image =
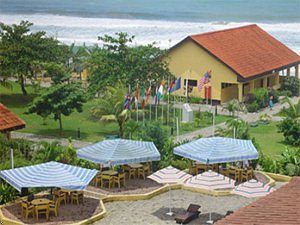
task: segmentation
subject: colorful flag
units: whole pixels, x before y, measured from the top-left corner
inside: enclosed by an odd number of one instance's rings
[[[135,98],[137,102],[139,99],[139,88],[138,90],[139,87],[137,83],[135,93]]]
[[[173,92],[180,89],[181,87],[181,77],[179,77],[175,82],[173,86],[170,91],[171,94]]]
[[[165,80],[162,80],[161,84],[158,90],[156,96],[157,94],[157,99],[158,105],[164,93],[164,90]]]
[[[124,105],[124,109],[126,109],[130,110],[130,106],[131,100],[130,92],[128,91],[127,95],[125,97]]]
[[[146,103],[150,103],[149,102],[151,95],[151,86],[149,86],[148,90],[146,92]]]
[[[204,85],[210,82],[210,78],[211,70],[207,71],[204,75],[204,76],[201,77],[198,84],[198,90],[201,91]]]
[[[141,100],[142,98],[141,107],[143,109],[144,109],[146,104],[146,93],[145,92],[147,91],[144,90],[140,93],[142,93]]]
[[[167,91],[169,95],[170,94],[172,89],[173,88],[175,84],[175,80],[173,81],[169,84]]]
[[[154,99],[154,103],[155,105],[158,104],[158,100],[157,95],[158,91],[158,87],[156,87]]]

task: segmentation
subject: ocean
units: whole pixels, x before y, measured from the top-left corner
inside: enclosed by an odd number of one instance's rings
[[[106,34],[113,34],[117,32],[125,32],[135,36],[135,45],[153,43],[162,48],[167,48],[175,44],[187,36],[193,34],[235,27],[255,23],[295,51],[300,54],[300,0],[178,0],[66,0],[0,0],[0,21],[9,24],[18,23],[22,20],[28,20],[34,23],[33,31],[42,30],[46,31],[47,35],[56,37],[61,41],[68,44],[74,43],[92,45],[98,42],[97,37]]]

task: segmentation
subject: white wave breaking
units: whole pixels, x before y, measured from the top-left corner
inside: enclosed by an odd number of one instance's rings
[[[61,41],[67,44],[73,43],[80,44],[84,43],[88,45],[97,44],[101,44],[96,37],[106,34],[112,35],[117,32],[125,32],[135,36],[135,45],[154,43],[161,48],[167,48],[175,44],[187,36],[193,34],[219,30],[251,24],[251,22],[184,22],[170,21],[148,20],[115,19],[105,18],[87,18],[46,14],[20,15],[4,14],[0,15],[0,21],[9,24],[19,23],[22,20],[28,20],[34,23],[33,31],[42,30],[46,31],[48,35],[56,37]],[[256,23],[276,38],[281,41],[295,51],[300,53],[300,23]]]

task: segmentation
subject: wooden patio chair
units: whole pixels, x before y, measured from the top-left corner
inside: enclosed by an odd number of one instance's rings
[[[49,220],[49,215],[50,209],[48,204],[46,205],[36,205],[35,208],[35,213],[37,221],[39,220],[39,215],[45,215],[46,219]]]
[[[128,176],[130,180],[133,176],[133,180],[134,179],[136,178],[136,169],[132,168],[130,168],[129,171]]]
[[[125,184],[126,180],[126,174],[124,173],[119,173],[117,177],[116,175],[114,178],[114,184],[118,184],[118,188],[121,188],[121,183],[125,188],[126,186],[126,182]]]
[[[21,204],[21,214],[23,218],[24,216],[27,221],[29,215],[32,214],[30,215],[34,216],[34,206],[30,204],[26,201],[23,201],[22,199]]]
[[[236,169],[234,167],[230,167],[228,170],[228,174],[229,178],[236,180]]]
[[[147,176],[151,174],[151,168],[150,163],[145,163],[147,164],[143,164],[143,168],[145,173]]]
[[[199,217],[200,212],[199,210],[201,206],[194,204],[190,204],[186,212],[186,213],[176,216],[175,219],[176,223],[185,224]]]
[[[109,175],[102,174],[101,177],[101,188],[105,187],[103,186],[107,184],[109,189],[112,187],[113,187],[114,179],[114,177]]]
[[[55,197],[57,197],[54,199],[58,199],[59,203],[59,207],[62,201],[63,203],[64,201],[65,206],[67,202],[67,193],[63,192],[59,190],[60,191],[56,191],[55,193]]]
[[[81,201],[84,206],[84,196],[83,191],[74,191],[76,192],[72,192],[71,195],[71,202],[73,203],[77,203],[75,204],[79,205]]]
[[[202,173],[208,170],[208,166],[204,164],[196,164],[197,174]]]
[[[94,180],[94,183],[95,187],[101,186],[101,177],[102,175],[101,174],[97,174]]]
[[[252,169],[247,169],[243,170],[241,176],[241,180],[242,182],[245,181],[251,180],[253,177],[253,169],[251,168]]]
[[[54,212],[55,217],[59,216],[58,215],[59,201],[57,198],[55,201],[50,203],[49,206],[49,214],[52,212]]]

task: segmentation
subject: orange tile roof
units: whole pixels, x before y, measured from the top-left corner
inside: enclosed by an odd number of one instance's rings
[[[192,40],[229,67],[243,79],[247,79],[270,72],[281,69],[287,66],[298,64],[300,63],[300,56],[279,41],[263,30],[255,24],[229,29],[189,36]]]
[[[6,132],[18,129],[24,128],[25,126],[25,122],[18,117],[18,116],[13,113],[6,107],[2,104],[0,102],[0,132]]]
[[[277,224],[300,225],[300,177],[294,177],[290,182],[279,189],[273,192],[266,196],[261,198],[247,206],[243,207],[232,214],[222,219],[214,224],[219,225],[273,225]]]

